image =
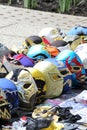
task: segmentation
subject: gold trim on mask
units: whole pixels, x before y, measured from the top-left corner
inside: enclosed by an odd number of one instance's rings
[[[5,120],[10,119],[11,119],[11,115],[7,107],[8,107],[8,103],[5,99],[1,98],[0,99],[0,119],[7,119]]]

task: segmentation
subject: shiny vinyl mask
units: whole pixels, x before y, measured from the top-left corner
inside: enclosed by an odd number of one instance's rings
[[[86,73],[84,68],[83,65],[83,64],[80,58],[74,51],[70,50],[66,50],[62,51],[57,57],[56,55],[56,60],[59,61],[63,61],[66,65],[72,74],[72,80],[73,84],[78,85],[79,85],[85,81],[85,77]],[[77,87],[75,86],[71,85],[74,87]]]
[[[34,105],[36,102],[36,94],[38,90],[37,89],[36,85],[32,76],[28,70],[26,69],[16,69],[15,71],[10,73],[8,77],[15,82],[15,85],[16,83],[19,98],[20,106],[21,108],[27,110],[25,109],[31,110],[29,109],[33,109]]]
[[[63,93],[64,93],[68,92],[71,88],[72,84],[72,75],[65,63],[61,61],[58,61],[54,58],[49,58],[45,60],[48,61],[52,63],[57,66],[57,67],[60,72],[62,78],[64,79],[63,84]]]
[[[19,107],[19,101],[17,88],[15,84],[10,80],[6,78],[1,78],[0,81],[0,87],[4,92],[6,96],[6,98],[9,103],[10,110],[12,110],[18,107]]]
[[[37,95],[36,98],[36,103],[38,104],[42,102],[45,98],[46,92],[47,90],[45,77],[44,77],[43,73],[42,73],[37,69],[33,67],[28,67],[30,68],[27,68],[30,72],[32,76],[35,81],[36,85],[38,89]]]
[[[47,90],[46,92],[46,96],[45,97],[47,98],[52,97],[50,98],[56,97],[60,95],[61,95],[61,94],[63,90],[63,78],[62,78],[60,73],[56,66],[52,63],[48,61],[43,61],[36,63],[34,67],[36,69],[37,69],[41,72],[42,72],[45,78]]]
[[[59,30],[56,28],[51,27],[48,27],[44,28],[40,31],[38,35],[41,37],[45,37],[48,41],[49,43],[53,43],[51,42],[58,40],[62,40],[63,39],[61,35],[60,34]]]
[[[28,51],[27,56],[31,58],[32,59],[37,62],[38,61],[40,61],[47,58],[51,57],[50,53],[47,51],[47,48],[46,50],[44,45],[35,45],[31,47],[30,47]]]
[[[75,49],[75,53],[78,54],[78,55],[82,61],[83,64],[85,69],[87,69],[87,43],[83,44],[82,44],[76,47],[78,48]]]

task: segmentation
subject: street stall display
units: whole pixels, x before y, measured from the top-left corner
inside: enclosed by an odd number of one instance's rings
[[[0,75],[0,130],[87,130],[87,116],[86,118],[87,112],[87,68],[86,61],[87,57],[86,53],[87,43],[87,27],[79,26],[74,27],[66,33],[61,29],[53,27],[47,27],[41,30],[38,35],[31,35],[25,39],[21,46],[22,49],[14,51],[16,49],[10,50],[2,44],[0,44],[0,63],[0,71],[1,71]],[[1,70],[4,68],[4,71]]]

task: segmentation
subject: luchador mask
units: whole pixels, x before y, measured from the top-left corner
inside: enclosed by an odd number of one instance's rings
[[[22,42],[22,47],[16,52],[20,54],[20,53],[27,54],[28,50],[31,46],[41,44],[45,44],[42,39],[42,38],[36,35],[32,35],[32,36],[27,37],[23,43]]]
[[[87,69],[87,43],[83,44],[82,44],[78,46],[75,50],[75,53],[78,54],[78,55],[80,58],[83,64],[85,69]]]
[[[87,27],[83,26],[78,26],[71,28],[67,33],[67,35],[77,35],[82,36],[87,35]]]
[[[31,35],[33,36],[28,36],[30,37],[26,38],[24,43],[23,44],[24,47],[28,48],[33,45],[38,44],[43,44],[42,38],[37,35]]]
[[[36,35],[32,35],[32,36],[27,37],[23,43],[22,44],[21,48],[18,50],[17,49],[17,53],[18,53],[21,54],[19,53],[27,54],[28,50],[31,46],[40,44],[44,44],[41,37],[40,37]]]
[[[37,61],[41,60],[40,61],[44,59],[52,57],[51,56],[50,54],[47,50],[47,48],[46,50],[44,45],[35,45],[31,47],[30,47],[28,51],[27,56],[31,58],[32,59],[37,62]]]
[[[63,93],[67,93],[71,88],[72,84],[72,75],[70,71],[66,65],[63,61],[58,61],[54,58],[49,58],[45,60],[48,61],[54,64],[55,66],[56,64],[56,66],[60,72],[61,76],[63,79]]]
[[[61,51],[64,50],[68,49],[71,50],[70,44],[67,42],[63,40],[57,40],[53,42],[52,41],[51,45],[57,47],[57,49]]]
[[[6,98],[6,96],[3,90],[0,88],[0,121],[6,120],[4,121],[9,120],[11,119],[11,115],[9,107],[9,103]]]
[[[36,102],[36,95],[37,91],[38,91],[34,80],[33,80],[32,76],[28,70],[26,69],[16,69],[16,70],[12,72],[9,74],[9,78],[13,81],[14,81],[17,87],[19,99],[21,109],[23,109],[32,110]]]
[[[46,38],[50,44],[51,43],[54,41],[63,39],[61,35],[60,36],[60,31],[56,28],[51,27],[48,27],[44,28],[40,31],[38,35],[43,38]]]
[[[15,84],[10,80],[6,78],[1,78],[0,81],[0,88],[2,89],[6,96],[6,98],[9,103],[10,110],[17,109],[15,108],[19,107],[19,101],[17,88]]]
[[[59,55],[55,57],[57,61],[63,61],[66,65],[72,74],[72,87],[76,87],[75,88],[80,85],[82,84],[80,83],[83,83],[85,79],[85,74],[86,74],[85,70],[83,66],[83,64],[80,58],[74,51],[70,50],[65,50],[61,52],[58,54]]]
[[[36,63],[34,67],[35,68],[39,70],[41,72],[42,72],[45,78],[47,90],[46,92],[46,96],[44,97],[48,98],[51,98],[56,97],[60,95],[61,95],[61,94],[63,90],[63,78],[62,78],[60,73],[56,66],[52,63],[48,61],[42,61],[37,63]]]
[[[45,105],[47,106],[44,105],[42,106],[40,106],[33,110],[35,111],[32,112],[32,116],[34,119],[41,118],[48,118],[52,117],[52,116],[54,112],[55,111],[51,111],[51,106]],[[48,111],[46,112],[44,114],[44,111]],[[56,111],[55,114],[57,114]],[[50,110],[50,111],[49,112],[49,110]]]
[[[68,45],[69,44],[71,49],[73,50],[77,49],[75,48],[82,43],[82,38],[80,36],[74,35],[67,35],[67,37],[66,35],[64,39],[67,43],[68,41]]]
[[[16,62],[17,65],[17,62],[24,66],[24,67],[33,67],[34,66],[34,61],[30,58],[29,57],[23,54],[18,54],[13,56],[13,63],[15,64],[15,62]],[[16,61],[14,62],[14,61]]]
[[[38,90],[36,98],[36,102],[37,104],[42,102],[45,98],[46,92],[47,91],[45,78],[42,72],[41,72],[37,69],[34,68],[34,67],[31,67],[27,68],[30,72],[33,78],[34,79],[37,86]]]

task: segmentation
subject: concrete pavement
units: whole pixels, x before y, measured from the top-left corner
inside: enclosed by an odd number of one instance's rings
[[[25,39],[27,37],[31,35],[37,35],[42,28],[47,27],[58,27],[62,29],[66,32],[73,27],[77,25],[87,26],[87,17],[74,16],[70,15],[61,14],[57,13],[53,13],[40,11],[33,10],[21,8],[14,7],[8,6],[0,5],[0,42],[6,45],[7,47],[12,48],[15,46],[19,47]]]

